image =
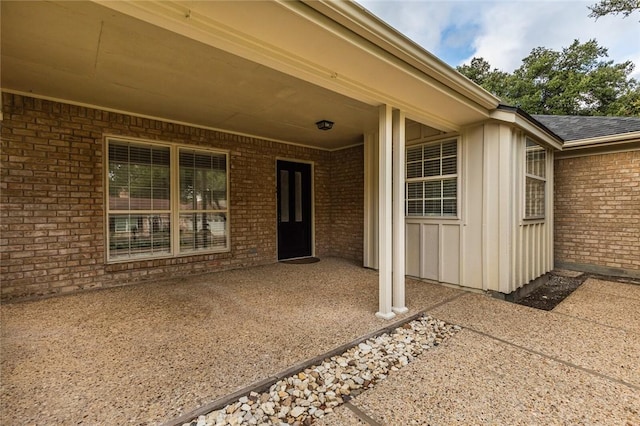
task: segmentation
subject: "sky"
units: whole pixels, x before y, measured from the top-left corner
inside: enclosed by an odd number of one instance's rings
[[[544,47],[556,50],[568,47],[576,38],[582,43],[595,38],[599,45],[608,49],[609,59],[617,63],[630,60],[636,65],[631,77],[640,80],[640,13],[636,12],[628,17],[610,15],[596,19],[588,17],[590,10],[586,7],[598,1],[562,0],[356,0],[375,15],[453,67],[470,62],[473,57],[483,57],[495,68],[508,72],[520,67],[522,59],[536,47]]]

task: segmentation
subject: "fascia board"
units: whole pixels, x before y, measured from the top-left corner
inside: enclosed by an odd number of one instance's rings
[[[551,148],[558,150],[562,150],[563,146],[563,142],[534,124],[519,114],[515,111],[507,110],[496,110],[491,112],[491,118],[497,121],[513,124],[535,138],[538,141]]]
[[[321,2],[292,1],[284,0],[276,0],[277,3],[294,13],[332,33],[379,60],[392,66],[421,84],[425,84],[472,109],[478,113],[488,117],[489,111],[497,106],[499,100],[440,61],[442,66],[448,68],[448,73],[468,81],[469,85],[493,98],[494,102],[484,105],[474,101],[462,93],[421,69],[408,63],[388,50],[356,32],[344,23],[355,23],[347,19],[337,20],[326,14],[322,9],[315,9]],[[401,99],[386,94],[381,100],[385,103],[412,114],[419,109],[414,106],[408,105]],[[361,8],[355,10],[359,10],[396,34],[403,40],[410,41]],[[457,130],[460,126],[446,120],[441,122],[446,125],[446,130]],[[352,2],[327,2],[328,7],[352,4],[357,5]],[[438,61],[434,56],[415,45],[420,51]],[[318,19],[319,15],[326,19]]]
[[[556,158],[571,158],[588,156],[623,152],[640,151],[640,137],[636,138],[621,140],[604,144],[576,146],[556,153]]]
[[[564,150],[572,150],[590,147],[633,142],[640,140],[640,132],[628,132],[630,133],[617,134],[585,139],[568,141],[564,143]]]
[[[424,73],[431,76],[443,84],[466,97],[484,108],[495,109],[500,103],[500,99],[459,73],[447,64],[378,18],[356,3],[351,1],[341,2],[329,0],[301,0],[306,4],[349,29],[358,35],[366,39]]]

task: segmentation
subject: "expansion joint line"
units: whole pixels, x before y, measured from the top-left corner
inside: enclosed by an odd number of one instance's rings
[[[371,417],[358,407],[347,401],[342,405],[347,408],[357,417],[362,421],[367,424],[371,426],[383,426],[383,425]]]
[[[525,347],[508,341],[492,335],[466,326],[462,326],[463,329],[494,340],[499,342],[551,360],[569,367],[573,368],[609,381],[611,381],[630,388],[637,391],[640,391],[640,386],[607,375],[599,372],[546,354],[542,352]]]

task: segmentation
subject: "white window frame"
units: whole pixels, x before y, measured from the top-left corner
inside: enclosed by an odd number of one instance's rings
[[[546,148],[530,137],[525,137],[524,171],[523,194],[523,216],[526,221],[535,220],[543,220],[546,218],[547,202],[547,169],[548,169],[547,165],[548,153]],[[530,179],[538,182],[542,182],[543,186],[542,202],[543,202],[542,214],[529,214],[527,209],[529,204],[527,186],[527,181]],[[536,174],[529,173],[528,166],[528,159],[527,157],[529,148],[527,143],[532,143],[536,145],[535,149],[540,149],[544,154],[543,169],[544,177]]]
[[[104,160],[105,216],[105,260],[107,264],[143,261],[154,259],[181,257],[230,252],[231,243],[230,216],[230,180],[229,176],[230,170],[229,151],[192,145],[117,136],[105,136]],[[110,256],[110,244],[111,234],[109,226],[110,216],[116,214],[147,214],[151,211],[143,210],[111,210],[110,206],[109,153],[109,147],[111,143],[131,144],[146,147],[161,147],[169,149],[170,163],[169,169],[170,189],[170,209],[162,214],[169,214],[170,222],[170,245],[168,253],[144,255],[122,258]],[[225,156],[226,190],[226,209],[216,209],[214,213],[222,213],[226,215],[225,226],[226,239],[224,247],[213,247],[206,250],[180,251],[180,229],[179,225],[180,209],[180,187],[179,156],[180,150]]]
[[[406,147],[405,152],[405,218],[411,218],[437,219],[446,220],[456,220],[460,218],[460,188],[461,146],[459,137],[448,137],[445,139],[441,139],[418,143]],[[443,144],[454,142],[456,147],[455,161],[456,167],[456,173],[452,174],[443,174],[431,176],[412,178],[407,177],[409,172],[409,167],[408,154],[409,150],[418,147],[424,148],[430,146],[440,145],[440,154],[439,158],[441,165],[444,158],[452,158],[455,156],[443,156],[442,149]],[[409,214],[409,183],[436,181],[443,182],[454,178],[456,182],[456,193],[455,198],[451,197],[438,197],[441,203],[440,208],[440,214],[436,215],[425,214],[424,203],[422,215]],[[443,202],[444,200],[455,200],[456,213],[451,215],[443,215]],[[426,194],[423,193],[422,201],[427,200]],[[424,165],[424,157],[420,162]]]

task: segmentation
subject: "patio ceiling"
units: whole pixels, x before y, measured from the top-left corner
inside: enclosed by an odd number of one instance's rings
[[[403,108],[401,99],[418,100],[406,106],[407,116],[442,131],[455,131],[460,126],[482,119],[487,112],[481,106],[462,103],[445,87],[412,69],[403,70],[388,57],[351,44],[345,34],[336,34],[340,26],[328,31],[326,26],[333,22],[305,5],[294,11],[291,3],[256,2],[239,8],[235,2],[113,2],[102,5],[91,2],[39,2],[2,1],[1,56],[3,89],[267,138],[328,149],[335,149],[363,142],[363,134],[377,131],[378,106],[385,102]],[[334,129],[328,132],[319,131],[314,124],[321,119],[335,121]],[[320,69],[325,66],[346,64],[339,74]],[[308,50],[309,58],[293,57],[296,49]],[[367,78],[379,82],[380,87],[364,86]],[[299,34],[301,40],[290,40],[292,33]],[[235,23],[236,28],[227,28],[223,23]],[[322,25],[310,25],[321,17]],[[280,19],[276,23],[269,21],[274,15]],[[277,44],[286,39],[287,47]],[[407,84],[399,84],[403,75]]]
[[[376,108],[215,48],[162,29],[92,3],[76,3],[70,4],[2,1],[2,88],[173,120],[281,140],[331,149],[362,142],[362,132],[376,127],[377,118]],[[337,122],[332,132],[318,131],[314,123],[323,118]]]

